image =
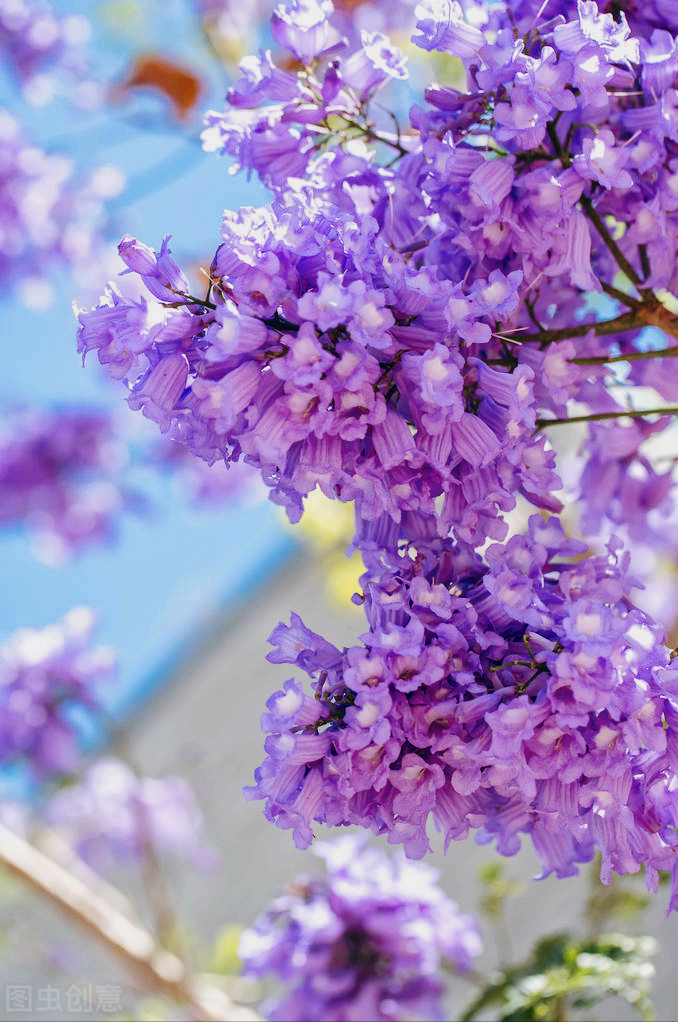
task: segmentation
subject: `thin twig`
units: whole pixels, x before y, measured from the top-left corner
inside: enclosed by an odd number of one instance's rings
[[[643,329],[649,326],[655,327],[678,339],[678,318],[654,297],[643,303],[638,303],[636,307],[611,319],[588,323],[578,323],[569,327],[543,330],[537,333],[522,333],[519,338],[519,343],[539,343],[543,348],[555,342],[585,335],[591,331],[597,336],[603,336]],[[603,362],[610,361],[605,358]]]
[[[40,895],[46,898],[79,926],[101,943],[123,963],[147,989],[165,994],[180,1004],[199,1022],[257,1022],[258,1016],[249,1009],[234,1004],[224,991],[198,976],[189,975],[183,963],[173,954],[159,947],[124,897],[102,881],[81,863],[74,868],[74,862],[68,861],[68,868],[57,859],[67,857],[57,836],[49,833],[41,843],[44,851],[0,823],[0,863]]]
[[[589,219],[594,225],[604,243],[612,254],[620,268],[628,278],[639,290],[641,294],[648,294],[647,288],[643,290],[641,278],[624,255],[614,239],[588,196],[582,195],[580,200],[582,208]]]
[[[538,343],[545,347],[549,344],[563,340],[583,336],[592,331],[598,336],[618,333],[641,328],[647,324],[639,320],[637,313],[633,312],[626,312],[610,320],[587,323],[581,323],[568,327],[552,329],[546,329],[538,333],[523,333],[519,338],[520,343]]]
[[[615,356],[602,356],[576,357],[568,360],[568,362],[579,365],[605,365],[625,361],[629,362],[655,358],[670,357],[678,357],[678,345],[663,349],[651,349],[644,351],[629,352]]]
[[[639,299],[629,295],[625,292],[601,280],[600,283],[601,287],[605,293],[627,307],[633,309],[637,309],[643,304]]]
[[[617,412],[608,412],[568,417],[569,418],[537,419],[535,426],[536,430],[556,425],[623,418],[640,418],[651,415],[678,415],[678,405],[659,408],[642,410],[624,410]]]

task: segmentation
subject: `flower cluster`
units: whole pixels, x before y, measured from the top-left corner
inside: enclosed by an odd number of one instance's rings
[[[115,472],[125,455],[110,416],[104,412],[74,407],[49,410],[26,409],[7,414],[0,430],[0,527],[22,525],[34,534],[36,553],[45,560],[56,562],[85,545],[108,541],[114,536],[117,519],[123,508],[132,504],[132,495],[114,482]]]
[[[173,776],[159,778],[139,777],[123,762],[110,758],[101,758],[94,762],[76,783],[64,788],[50,798],[44,809],[45,818],[62,832],[83,859],[101,871],[114,862],[140,861],[147,855],[156,856],[162,854],[189,860],[195,868],[209,868],[216,863],[216,853],[204,838],[202,814],[190,787],[183,779]]]
[[[581,461],[581,529],[624,528],[635,542],[651,541],[661,516],[673,512],[673,475],[656,469],[647,443],[661,440],[676,410],[678,194],[678,24],[665,3],[630,4],[627,16],[592,0],[422,1],[415,9],[412,40],[421,50],[450,56],[463,65],[466,83],[432,84],[408,115],[389,118],[374,100],[382,87],[401,87],[409,75],[403,52],[378,30],[347,43],[329,0],[296,0],[274,12],[271,33],[284,58],[265,52],[244,61],[224,111],[208,114],[204,145],[260,178],[273,194],[269,207],[225,212],[206,296],[196,298],[164,239],[159,252],[126,235],[119,254],[148,292],[136,301],[111,288],[97,308],[80,312],[79,350],[91,352],[129,387],[128,402],[206,462],[243,460],[255,468],[294,522],[312,489],[356,506],[356,545],[366,561],[364,644],[341,652],[294,620],[274,632],[278,662],[294,662],[314,678],[314,699],[293,682],[273,698],[263,719],[268,757],[250,795],[267,799],[267,814],[308,845],[313,821],[362,824],[419,856],[427,850],[426,821],[432,816],[450,841],[473,830],[508,854],[529,834],[547,872],[568,875],[601,848],[604,877],[645,867],[649,885],[676,861],[676,688],[662,629],[629,600],[635,581],[616,539],[603,556],[568,538],[558,524],[560,479],[550,429],[571,421],[593,422]],[[506,513],[531,506],[547,513],[510,537]],[[674,869],[672,907],[678,906],[678,872]]]
[[[613,288],[616,255],[634,279],[649,266],[656,289],[670,287],[677,234],[668,208],[666,228],[636,239],[638,223],[670,188],[670,170],[658,172],[671,137],[638,129],[632,72],[619,70],[617,44],[597,43],[586,3],[568,33],[594,33],[584,47],[554,29],[519,58],[466,23],[459,42],[434,40],[428,19],[421,17],[416,42],[466,59],[475,88],[468,95],[438,86],[428,91],[429,107],[412,109],[413,132],[397,136],[371,128],[366,112],[370,97],[386,82],[406,77],[404,58],[384,37],[363,37],[361,49],[345,58],[334,55],[342,40],[327,19],[328,5],[307,2],[274,16],[273,35],[300,62],[320,61],[325,76],[293,75],[264,56],[243,64],[243,76],[231,88],[227,113],[212,116],[205,144],[231,154],[244,169],[256,171],[277,195],[272,208],[225,214],[208,300],[190,300],[187,282],[164,244],[159,254],[128,237],[120,244],[123,261],[142,278],[156,302],[136,302],[111,291],[104,305],[81,316],[80,349],[94,350],[115,375],[129,378],[133,404],[207,460],[245,458],[257,467],[293,520],[301,515],[303,496],[318,484],[329,496],[358,501],[362,518],[424,509],[465,540],[502,535],[501,517],[521,494],[540,507],[557,510],[555,461],[534,424],[563,413],[569,399],[585,400],[593,414],[624,409],[613,397],[604,353],[626,349],[650,320],[676,331],[674,316],[655,298],[651,309],[612,316],[600,337],[587,292]],[[593,46],[601,72],[590,98],[576,70]],[[524,93],[540,103],[522,112],[532,134],[512,126],[512,107]],[[632,178],[627,166],[642,137],[655,156]],[[634,223],[618,247],[604,223],[612,215]],[[369,141],[396,153],[396,163],[379,167]],[[502,124],[492,151],[482,146],[490,116]],[[622,52],[626,63],[641,56],[633,39]],[[556,37],[567,44],[556,65]],[[634,383],[648,370],[637,362]],[[487,68],[476,69],[477,50]],[[433,506],[444,495],[442,513]]]
[[[444,314],[453,290],[410,267],[406,258],[391,257],[370,223],[363,237],[356,237],[348,224],[331,225],[326,210],[316,219],[301,203],[288,206],[284,240],[271,213],[246,210],[225,219],[224,233],[233,237],[218,250],[212,272],[221,279],[228,273],[230,296],[217,301],[216,307],[178,300],[189,288],[165,241],[159,255],[133,239],[122,240],[121,257],[163,304],[125,298],[111,286],[105,304],[80,314],[79,350],[94,350],[114,376],[127,376],[132,386],[128,402],[208,461],[241,457],[257,468],[293,521],[301,517],[303,497],[318,484],[327,495],[355,501],[366,521],[388,512],[396,521],[407,511],[426,513],[464,538],[476,539],[490,531],[499,538],[505,533],[498,513],[514,506],[514,492],[522,492],[539,507],[560,508],[548,491],[560,484],[543,436],[534,435],[533,368],[522,365],[513,375],[495,370],[473,356],[465,363],[459,351],[461,337],[444,345],[437,330],[449,332]],[[496,274],[466,306],[513,301],[516,280]],[[389,308],[385,298],[382,262],[390,262]],[[353,267],[336,280],[329,273],[332,261]],[[490,325],[475,323],[470,328],[490,336]],[[431,289],[442,294],[440,304],[427,298]],[[444,508],[438,511],[435,499],[445,494]]]
[[[119,192],[123,182],[118,168],[101,165],[82,180],[75,179],[71,160],[64,155],[45,152],[30,141],[7,110],[0,108],[0,218],[2,225],[0,236],[0,288],[16,287],[23,303],[35,307],[45,306],[54,298],[49,276],[54,269],[67,267],[84,278],[98,267],[103,268],[105,256],[102,235],[106,221],[105,202]]]
[[[91,35],[91,25],[85,16],[72,14],[61,16],[45,0],[0,0],[0,51],[6,63],[21,84],[24,99],[39,106],[46,103],[63,87],[69,99],[77,105],[90,109],[99,105],[101,98],[101,86],[96,81],[82,48]]]
[[[483,948],[474,918],[458,914],[457,905],[445,896],[436,885],[437,873],[425,865],[392,860],[353,835],[316,846],[314,850],[326,860],[326,879],[299,877],[285,894],[281,895],[241,938],[240,953],[247,976],[258,977],[271,974],[290,988],[282,999],[263,1006],[267,1019],[291,1022],[320,1019],[330,1022],[352,1022],[419,1018],[442,1019],[440,966],[443,960],[463,974]]]
[[[628,557],[611,547],[607,557],[584,557],[585,544],[565,537],[557,520],[534,515],[525,534],[488,547],[485,557],[444,540],[419,543],[363,577],[368,627],[362,644],[340,651],[306,628],[298,617],[273,631],[271,662],[295,664],[313,677],[313,699],[293,680],[272,696],[261,724],[268,733],[267,758],[247,796],[266,799],[266,815],[293,831],[300,848],[310,844],[314,819],[333,825],[360,824],[403,844],[409,857],[421,857],[430,849],[426,823],[432,818],[448,843],[477,829],[480,842],[496,839],[498,851],[513,855],[523,833],[531,838],[546,874],[570,875],[599,848],[603,857],[603,874],[634,872],[644,863],[649,886],[656,885],[656,870],[674,869],[673,906],[678,906],[676,754],[676,683],[660,628],[629,603]]]
[[[112,674],[113,656],[108,647],[92,647],[90,641],[94,620],[92,612],[82,607],[71,610],[62,621],[42,629],[22,629],[10,637],[0,648],[0,762],[4,767],[16,764],[26,765],[37,779],[71,772],[78,760],[78,718],[82,713],[95,711],[98,707],[97,687]]]

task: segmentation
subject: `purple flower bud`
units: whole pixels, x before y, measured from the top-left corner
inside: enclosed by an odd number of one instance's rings
[[[151,248],[126,233],[121,240],[118,246],[118,252],[129,269],[143,276],[149,276],[156,273],[158,264],[156,254]]]
[[[402,80],[408,77],[405,58],[400,49],[392,45],[387,37],[379,32],[367,32],[363,30],[361,34],[362,49],[353,54],[341,64],[341,75],[345,83],[357,92],[363,98],[391,78]]]
[[[422,0],[415,9],[415,15],[417,19],[416,34],[412,36],[412,41],[418,46],[428,51],[435,50],[447,53],[462,58],[468,58],[476,56],[485,43],[484,35],[476,28],[465,22],[461,5],[455,0]]]
[[[302,63],[308,65],[317,57],[324,53],[338,41],[338,34],[330,27],[329,19],[334,9],[331,0],[291,0],[288,6],[281,6],[276,9],[272,17],[272,31],[274,38],[279,45],[288,50]]]

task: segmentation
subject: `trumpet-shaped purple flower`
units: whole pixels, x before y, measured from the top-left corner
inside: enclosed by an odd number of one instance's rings
[[[42,629],[23,629],[16,632],[0,648],[0,702],[2,706],[0,729],[0,760],[4,765],[23,764],[37,779],[72,772],[78,758],[78,731],[72,711],[94,711],[98,708],[97,686],[112,673],[113,661],[112,651],[105,647],[92,647],[90,641],[94,618],[89,610],[81,607],[71,610],[61,622]]]
[[[291,0],[290,5],[280,5],[273,14],[272,23],[273,36],[278,44],[291,52],[293,56],[304,64],[309,64],[316,58],[323,55],[330,47],[338,41],[338,35],[332,28],[329,18],[334,9],[331,0]]]
[[[406,60],[399,48],[392,46],[387,37],[379,32],[369,32],[363,31],[361,35],[362,49],[351,55],[341,66],[341,79],[363,99],[390,79],[407,79]]]
[[[584,544],[566,539],[556,519],[532,517],[526,534],[489,547],[484,561],[467,548],[439,540],[412,544],[414,559],[382,550],[382,563],[362,578],[368,629],[359,645],[317,662],[307,648],[321,641],[296,621],[294,643],[282,624],[271,637],[278,649],[271,659],[301,665],[313,678],[315,700],[293,687],[273,698],[289,707],[284,717],[265,715],[268,757],[247,797],[267,799],[267,815],[292,830],[300,848],[308,845],[314,820],[332,824],[359,824],[404,845],[407,856],[418,858],[428,851],[427,821],[431,816],[449,843],[477,828],[479,841],[496,840],[499,852],[513,855],[523,833],[531,838],[546,874],[571,875],[600,848],[606,871],[635,872],[642,864],[651,871],[672,868],[678,844],[669,836],[678,808],[673,781],[672,736],[664,724],[674,716],[672,684],[660,680],[669,660],[659,627],[629,603],[628,557],[611,543],[607,556],[570,560],[586,551]],[[627,807],[623,836],[605,822],[616,806]]]
[[[352,834],[314,849],[326,862],[326,878],[300,876],[241,937],[239,950],[247,977],[273,976],[287,986],[286,994],[264,1005],[265,1016],[272,1020],[334,1020],[338,1022],[357,1022],[362,1019],[393,1020],[415,1017],[443,1019],[441,999],[444,987],[439,971],[444,961],[463,974],[483,948],[476,922],[471,916],[460,915],[457,906],[436,886],[437,873],[429,867],[392,859]]]

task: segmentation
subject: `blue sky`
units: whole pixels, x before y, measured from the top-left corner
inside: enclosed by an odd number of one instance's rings
[[[120,669],[106,702],[115,715],[127,713],[154,688],[220,614],[244,600],[294,548],[289,534],[282,529],[278,510],[267,502],[246,509],[196,510],[177,500],[168,480],[146,474],[145,480],[157,509],[151,518],[128,514],[121,520],[117,545],[84,553],[59,570],[41,564],[31,556],[28,536],[19,531],[0,533],[0,638],[23,626],[41,626],[59,618],[74,604],[90,605],[100,618],[96,638],[117,647]],[[258,186],[228,174],[227,162],[202,152],[196,140],[198,124],[193,126],[193,137],[163,122],[163,101],[145,97],[125,107],[83,115],[57,100],[41,111],[25,107],[8,80],[0,78],[0,99],[42,147],[66,151],[83,171],[99,163],[117,164],[129,180],[128,190],[113,204],[117,231],[130,233],[158,248],[164,233],[173,234],[173,252],[179,260],[208,261],[218,242],[222,209],[266,201]],[[75,349],[75,326],[70,301],[79,297],[66,276],[57,282],[58,299],[50,309],[37,313],[5,299],[1,311],[5,356],[0,382],[0,402],[54,404],[70,401],[121,407],[124,395],[122,388],[103,379],[94,361],[84,370]],[[150,0],[138,6],[138,17],[123,16],[130,5],[62,1],[54,6],[61,13],[73,11],[89,14],[95,25],[92,56],[108,81],[121,76],[132,51],[154,49],[202,70],[209,82],[204,106],[220,104],[227,81],[202,45],[187,3]],[[262,622],[262,646],[275,622]]]

